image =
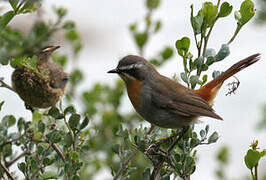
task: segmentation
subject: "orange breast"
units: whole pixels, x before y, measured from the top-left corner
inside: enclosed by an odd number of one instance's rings
[[[138,108],[140,104],[140,94],[141,88],[143,84],[144,83],[135,79],[128,78],[126,82],[126,84],[128,95],[135,109],[139,109]]]

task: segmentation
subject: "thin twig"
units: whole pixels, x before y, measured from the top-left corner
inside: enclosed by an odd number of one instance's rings
[[[16,93],[16,91],[10,86],[3,81],[3,78],[0,78],[0,87],[3,87],[8,89]]]
[[[52,143],[51,147],[52,145],[52,147],[57,153],[64,162],[65,162],[65,156],[64,155],[58,146],[54,143]]]
[[[7,168],[0,162],[0,166],[11,180],[15,180],[15,178],[13,178],[11,174]]]
[[[139,151],[140,150],[136,149],[127,160],[123,163],[122,164],[122,165],[113,179],[113,180],[117,180],[124,170],[125,169],[126,169],[130,161],[136,156]],[[145,136],[149,135],[154,129],[156,127],[153,125],[152,124],[149,130]]]
[[[154,167],[150,180],[155,180],[159,178],[160,171],[163,165],[164,161],[165,160],[162,160]],[[170,153],[174,148],[183,136],[189,129],[189,125],[188,127],[184,127],[181,133],[176,140],[169,148],[167,152],[168,152],[169,155]],[[177,135],[179,132],[177,131],[175,136],[177,136]]]
[[[135,157],[139,150],[137,149],[136,149],[125,162],[124,162],[119,170],[113,179],[113,180],[117,180],[123,171],[125,169],[126,169],[130,161]]]
[[[32,175],[29,180],[35,179],[34,178],[38,173],[41,169],[42,167],[43,161],[47,155],[51,146],[50,144],[49,146],[45,151],[43,155],[43,156],[39,162],[39,163],[38,167]]]
[[[3,142],[1,145],[0,143],[0,147],[4,146],[8,144],[10,144],[19,140],[23,135],[20,136],[15,138],[11,140]]]
[[[30,153],[27,151],[26,151],[22,152],[22,153],[12,160],[5,163],[6,167],[8,168],[21,158]]]

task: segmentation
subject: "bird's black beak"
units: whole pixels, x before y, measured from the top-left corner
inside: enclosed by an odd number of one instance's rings
[[[119,73],[120,72],[118,68],[114,68],[116,69],[113,69],[107,72],[108,73]]]

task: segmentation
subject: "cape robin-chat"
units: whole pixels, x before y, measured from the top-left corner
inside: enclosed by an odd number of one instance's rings
[[[152,65],[142,57],[131,55],[127,56],[120,60],[118,66],[114,69],[107,72],[110,73],[117,73],[124,81],[126,85],[129,98],[136,111],[146,120],[152,124],[166,128],[179,128],[198,122],[197,117],[204,116],[210,117],[221,120],[223,119],[213,111],[212,106],[212,102],[224,81],[238,72],[258,61],[260,54],[255,54],[238,62],[214,79],[199,89],[195,90],[190,89],[177,82],[174,81],[158,73]]]
[[[59,46],[48,46],[42,50],[37,56],[37,63],[36,67],[39,72],[34,72],[26,68],[22,68],[20,67],[16,68],[12,75],[12,85],[14,89],[25,103],[26,107],[33,108],[31,107],[42,108],[47,108],[56,104],[64,94],[66,89],[66,85],[69,78],[69,74],[64,72],[63,68],[51,61],[49,59],[51,55],[55,50],[59,48]]]

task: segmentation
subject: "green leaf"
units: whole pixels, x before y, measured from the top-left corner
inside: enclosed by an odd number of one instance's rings
[[[216,62],[215,59],[216,61],[215,57],[211,56],[207,58],[206,65],[210,66],[211,65],[215,62]]]
[[[212,75],[213,79],[219,76],[221,73],[220,71],[213,71]]]
[[[12,115],[8,115],[4,116],[2,120],[2,124],[7,127],[11,127],[12,126],[16,123],[16,118]]]
[[[119,149],[120,145],[118,144],[114,144],[112,147],[112,151],[117,154],[119,153]]]
[[[67,115],[68,113],[72,114],[76,113],[76,111],[74,107],[75,106],[70,105],[72,106],[67,107],[64,111],[64,115]]]
[[[194,89],[195,88],[197,83],[198,83],[199,79],[199,77],[195,75],[191,75],[193,76],[190,76],[190,80],[191,88]]]
[[[208,142],[209,144],[214,143],[218,140],[219,137],[217,132],[216,131],[208,138]]]
[[[254,4],[252,0],[245,0],[241,5],[240,9],[241,19],[238,21],[241,25],[242,26],[248,22],[255,14]]]
[[[71,154],[71,159],[75,161],[78,161],[80,156],[78,152],[74,151],[72,151]]]
[[[218,7],[211,2],[205,2],[203,5],[202,9],[204,17],[204,20],[207,26],[208,27],[212,26],[212,25],[214,22],[216,18],[218,11]]]
[[[185,57],[189,49],[190,45],[190,39],[188,37],[184,37],[181,39],[176,41],[176,48],[178,52],[179,55],[183,57]]]
[[[201,55],[198,59],[197,66],[197,70],[200,71],[201,71],[203,63],[203,58]]]
[[[157,33],[161,28],[161,21],[157,21],[155,25],[154,32],[155,33]]]
[[[53,107],[49,109],[48,114],[49,115],[56,119],[61,119],[65,116],[64,115],[60,113],[59,109],[55,107]]]
[[[56,13],[59,18],[63,18],[67,13],[67,9],[65,8],[60,7],[58,8],[54,8],[54,12]]]
[[[216,62],[220,61],[224,59],[228,56],[229,56],[230,52],[229,46],[226,44],[222,44],[222,45],[218,53],[215,57]]]
[[[72,145],[73,141],[72,137],[70,133],[67,133],[64,137],[64,144],[66,147],[70,147]]]
[[[19,118],[18,122],[17,123],[17,127],[20,132],[21,132],[24,127],[25,123],[25,120],[23,118]]]
[[[57,53],[53,53],[52,56],[52,60],[58,64],[59,65],[63,67],[65,67],[68,61],[68,59],[66,55],[61,55]]]
[[[191,14],[190,21],[195,34],[196,34],[196,35],[201,33],[202,29],[203,22],[204,18],[203,12],[202,10],[198,11],[197,16],[193,16],[193,5],[191,5]]]
[[[82,122],[79,128],[81,131],[83,129],[88,125],[89,121],[88,117],[86,116]]]
[[[42,132],[36,132],[38,133],[34,133],[33,139],[36,140],[40,140],[42,138],[43,134]]]
[[[71,85],[75,86],[80,83],[83,78],[83,76],[82,72],[78,69],[74,69],[72,72],[70,77],[70,81]]]
[[[260,153],[262,158],[263,157],[266,155],[266,149],[265,149]]]
[[[53,143],[57,143],[61,141],[62,137],[61,133],[57,130],[54,130],[48,134],[48,138],[50,142],[51,141]]]
[[[146,0],[146,7],[150,9],[154,9],[158,8],[160,4],[160,0]]]
[[[32,118],[33,120],[33,124],[38,124],[39,121],[43,118],[43,114],[38,111],[34,111]]]
[[[217,157],[217,160],[223,164],[227,164],[229,159],[229,151],[227,147],[225,146],[223,147],[219,150]]]
[[[6,101],[2,101],[0,104],[0,112],[2,109],[2,107],[5,102]]]
[[[201,138],[204,138],[206,134],[205,130],[201,130],[200,133]]]
[[[206,125],[205,129],[206,133],[207,135],[209,131],[209,125]]]
[[[216,54],[215,50],[211,48],[208,48],[206,51],[206,55],[207,59],[209,57],[214,57]]]
[[[139,48],[143,48],[143,47],[146,43],[148,39],[148,34],[146,33],[135,33],[134,36],[135,41],[137,45]]]
[[[205,74],[202,78],[202,85],[203,85],[207,82],[208,76]]]
[[[32,12],[36,10],[41,6],[40,2],[35,0],[35,1],[30,0],[26,0],[23,6],[21,6],[23,7],[19,9],[19,13],[25,13]]]
[[[45,180],[50,179],[58,179],[59,178],[57,173],[52,171],[45,171],[41,176],[43,177],[41,178]]]
[[[45,157],[43,161],[44,166],[48,166],[52,164],[53,162],[53,160],[48,158],[49,157]]]
[[[74,29],[70,29],[72,30],[67,31],[65,35],[65,38],[70,41],[72,42],[78,40],[79,39],[79,35],[77,31]]]
[[[244,160],[247,167],[247,168],[251,169],[255,167],[258,163],[258,161],[259,161],[261,157],[260,152],[256,151],[258,150],[249,149],[246,155],[245,156]]]
[[[75,130],[77,127],[79,123],[80,119],[80,115],[78,114],[72,114],[69,119],[69,125],[72,130]]]
[[[173,53],[173,49],[170,47],[165,47],[165,48],[161,53],[162,58],[165,60],[166,60],[172,57],[174,52]]]
[[[15,12],[17,9],[17,7],[19,0],[9,0],[9,2]]]
[[[66,21],[63,26],[64,29],[66,30],[70,30],[75,28],[75,22],[71,21]]]
[[[26,171],[26,165],[23,161],[22,163],[18,163],[18,169],[22,172],[23,172],[24,175]]]
[[[14,11],[10,11],[6,12],[2,17],[1,15],[0,22],[0,31],[2,31],[11,20],[15,15]]]
[[[227,2],[223,2],[220,8],[220,10],[218,14],[218,17],[225,17],[229,15],[230,15],[231,11],[232,13],[233,6],[232,6]]]
[[[180,75],[182,80],[186,83],[188,83],[188,77],[187,76],[183,71]]]

